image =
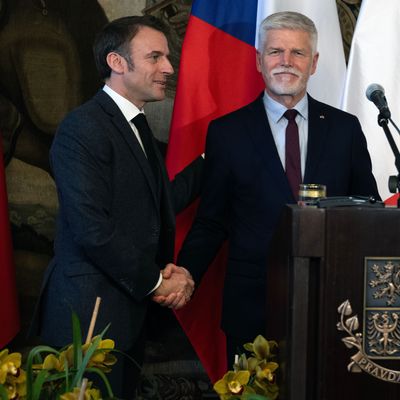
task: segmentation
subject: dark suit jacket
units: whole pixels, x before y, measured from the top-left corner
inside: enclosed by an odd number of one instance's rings
[[[96,296],[100,296],[102,301],[96,327],[97,333],[111,323],[107,336],[115,340],[117,349],[130,349],[142,327],[149,298],[148,294],[157,283],[161,267],[173,260],[175,227],[175,213],[181,210],[199,193],[203,160],[197,159],[170,183],[160,153],[156,151],[161,174],[158,185],[145,155],[126,120],[113,100],[102,89],[91,100],[68,115],[59,127],[50,152],[51,163],[59,198],[59,210],[55,243],[55,256],[46,273],[40,304],[39,322],[42,339],[48,344],[62,346],[71,342],[71,309],[78,313],[83,333],[86,334]]]
[[[251,104],[211,122],[207,137],[204,185],[197,215],[178,258],[178,263],[187,267],[191,271],[196,283],[200,280],[224,239],[229,237],[228,262],[224,288],[222,326],[225,331],[233,336],[250,340],[265,330],[264,304],[265,300],[265,274],[268,246],[284,205],[295,202],[275,145],[261,96]],[[349,195],[373,195],[379,198],[376,183],[371,171],[371,163],[364,135],[356,117],[317,101],[309,97],[308,147],[304,182],[326,184],[328,196]]]

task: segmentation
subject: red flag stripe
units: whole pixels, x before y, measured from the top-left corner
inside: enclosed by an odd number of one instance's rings
[[[8,204],[4,168],[3,161],[0,166],[0,256],[0,349],[8,344],[19,331],[20,325],[14,267],[12,253],[12,244],[8,213]],[[2,155],[3,153],[1,139],[0,142],[0,149]]]
[[[167,165],[170,176],[173,176],[204,151],[205,140],[208,125],[211,120],[241,107],[255,99],[264,87],[262,79],[256,68],[255,58],[257,53],[253,47],[222,31],[196,17],[190,16],[182,51],[177,90],[174,106],[167,158]],[[222,300],[223,278],[225,271],[225,254],[223,250],[209,268],[190,303],[177,313],[177,317],[190,340],[212,382],[220,378],[227,370],[225,337],[220,327]],[[184,238],[191,225],[196,208],[195,204],[178,216],[176,250],[180,249]]]
[[[170,175],[173,176],[204,151],[205,138],[209,122],[213,119],[239,108],[255,99],[264,87],[262,79],[256,68],[255,58],[256,54],[254,47],[247,44],[203,21],[191,15],[188,25],[187,31],[183,45],[179,73],[178,83],[173,112],[167,158],[167,165]]]

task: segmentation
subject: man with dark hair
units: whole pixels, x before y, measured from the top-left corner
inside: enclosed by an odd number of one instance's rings
[[[316,69],[319,55],[317,51],[317,31],[313,22],[304,15],[293,12],[281,12],[269,16],[260,24],[256,65],[265,82],[265,89],[256,100],[244,107],[210,123],[207,136],[204,186],[197,215],[177,260],[187,267],[198,284],[224,240],[229,237],[229,249],[223,296],[222,327],[227,337],[228,366],[233,364],[235,354],[243,351],[243,344],[252,340],[259,334],[265,334],[266,323],[265,308],[266,272],[270,242],[284,205],[296,202],[300,182],[326,184],[328,196],[362,195],[379,197],[365,138],[356,117],[317,101],[307,94],[307,82]]]
[[[51,148],[50,158],[59,198],[59,210],[55,243],[55,255],[46,272],[40,303],[40,335],[47,344],[60,347],[72,342],[70,315],[72,309],[79,315],[83,332],[87,331],[96,297],[101,296],[102,302],[96,325],[98,332],[111,322],[107,336],[115,340],[116,346],[141,364],[144,350],[144,321],[148,304],[153,297],[160,303],[171,308],[180,308],[190,299],[194,286],[190,274],[183,268],[172,264],[174,248],[175,214],[188,205],[199,193],[203,161],[200,157],[169,182],[164,164],[143,112],[145,103],[164,99],[167,79],[174,71],[168,59],[169,49],[164,27],[160,21],[151,16],[133,16],[118,19],[108,24],[97,37],[94,50],[97,67],[106,84],[92,99],[67,115],[60,125]],[[139,372],[133,363],[121,356],[111,372],[110,378],[116,397],[133,398]]]

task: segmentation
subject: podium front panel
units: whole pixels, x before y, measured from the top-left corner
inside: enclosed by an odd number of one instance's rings
[[[286,206],[271,247],[271,252],[267,267],[267,338],[277,340],[280,346],[280,363],[281,369],[280,400],[344,400],[357,399],[370,400],[383,397],[389,400],[398,400],[400,396],[400,383],[389,383],[362,372],[358,373],[349,372],[347,368],[356,350],[347,348],[342,341],[344,335],[336,327],[339,319],[338,306],[349,299],[353,310],[362,325],[364,304],[364,266],[366,257],[400,257],[400,209],[343,208],[319,209]],[[378,361],[386,368],[400,371],[400,359]]]

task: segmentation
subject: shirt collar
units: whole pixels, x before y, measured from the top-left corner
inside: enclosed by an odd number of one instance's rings
[[[103,90],[112,98],[119,108],[127,121],[129,122],[130,121],[140,113],[144,113],[144,111],[137,108],[134,104],[124,97],[119,94],[108,86],[104,84]]]
[[[263,102],[267,113],[269,117],[274,123],[278,123],[282,117],[287,108],[273,99],[264,91]],[[308,98],[307,93],[296,105],[293,109],[296,109],[301,117],[305,120],[309,119],[308,118]]]

